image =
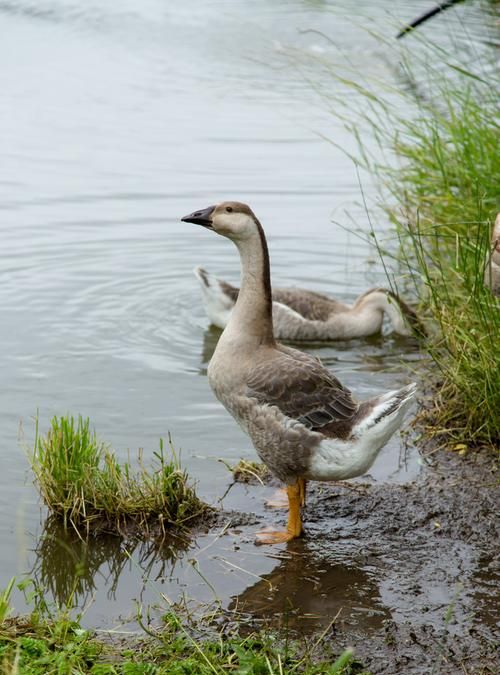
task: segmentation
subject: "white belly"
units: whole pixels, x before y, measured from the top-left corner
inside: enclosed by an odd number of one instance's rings
[[[336,439],[329,439],[321,442],[314,450],[310,460],[308,474],[304,477],[310,480],[327,481],[344,480],[365,474],[371,467],[380,449],[369,448],[361,441],[343,441]]]
[[[320,442],[313,452],[310,460],[307,478],[314,480],[330,481],[347,479],[363,475],[370,469],[381,449],[400,425],[404,416],[405,406],[385,418],[378,424],[370,428],[366,431],[362,429],[366,422],[362,422],[355,430],[363,431],[360,435],[354,435],[349,441],[343,441],[339,439],[326,439]]]

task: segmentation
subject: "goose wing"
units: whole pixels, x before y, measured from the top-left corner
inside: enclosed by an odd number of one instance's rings
[[[278,407],[283,414],[300,422],[312,430],[320,429],[332,423],[351,419],[358,410],[359,404],[355,402],[350,391],[316,359],[296,350],[281,346],[273,358],[264,360],[253,370],[247,381],[248,395],[255,398],[261,403]]]
[[[292,309],[306,319],[317,321],[326,321],[334,314],[348,310],[348,306],[328,296],[317,292],[299,288],[293,288],[287,289],[277,288],[272,291],[273,301],[284,304]]]

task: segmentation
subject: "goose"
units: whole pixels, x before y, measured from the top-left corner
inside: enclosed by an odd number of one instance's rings
[[[239,202],[227,201],[194,212],[182,218],[183,222],[198,224],[233,241],[239,252],[241,264],[241,286],[236,303],[208,366],[208,381],[215,395],[251,439],[259,457],[276,477],[285,483],[288,500],[288,520],[286,530],[267,528],[257,533],[256,544],[275,544],[289,541],[302,535],[301,507],[305,504],[306,482],[310,480],[323,481],[343,480],[364,474],[372,465],[380,450],[401,424],[416,392],[416,383],[382,394],[358,403],[347,388],[317,359],[306,353],[278,343],[273,333],[270,267],[266,238],[261,224],[248,205]]]
[[[491,250],[486,263],[484,274],[484,283],[491,291],[493,295],[500,297],[500,213],[498,213],[493,227],[491,243]]]
[[[370,336],[381,332],[384,315],[389,318],[394,332],[400,335],[424,334],[424,330],[414,311],[393,292],[383,288],[374,288],[360,295],[351,306],[323,294],[299,288],[274,288],[272,292],[273,306],[272,310],[275,339],[290,341],[324,341],[345,340]],[[226,327],[238,297],[238,288],[211,274],[201,267],[196,267],[193,271],[201,286],[206,312],[212,324],[222,329]]]

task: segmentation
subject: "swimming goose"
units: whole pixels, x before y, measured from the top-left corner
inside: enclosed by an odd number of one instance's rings
[[[484,283],[491,291],[493,295],[500,297],[500,213],[498,213],[495,222],[492,233],[491,246],[491,250],[486,263],[484,275]]]
[[[250,437],[260,458],[274,474],[287,485],[289,512],[287,530],[268,529],[257,533],[257,543],[271,544],[289,541],[303,533],[300,508],[305,502],[306,480],[330,481],[347,479],[364,474],[371,466],[380,450],[400,425],[416,391],[416,384],[376,396],[364,402],[357,402],[346,387],[314,357],[276,342],[273,332],[270,269],[266,239],[261,225],[249,207],[239,202],[224,202],[186,215],[182,221],[201,225],[232,240],[238,248],[241,261],[241,286],[235,306],[218,343],[208,368],[208,378],[215,395]]]
[[[425,333],[414,311],[393,292],[382,288],[374,288],[359,296],[351,307],[323,294],[299,288],[272,289],[274,334],[277,339],[296,341],[326,341],[350,339],[370,336],[380,332],[385,314],[390,319],[394,332],[404,336]],[[212,324],[222,329],[226,326],[238,296],[239,289],[211,274],[201,267],[196,267],[194,271],[202,289],[207,314]]]

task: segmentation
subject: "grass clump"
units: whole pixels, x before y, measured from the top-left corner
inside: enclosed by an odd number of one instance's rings
[[[358,167],[370,173],[378,182],[383,209],[395,226],[398,241],[376,239],[392,285],[397,277],[406,290],[419,298],[422,311],[434,329],[427,345],[432,361],[427,380],[432,395],[423,414],[425,428],[432,437],[443,437],[448,444],[498,446],[500,431],[500,303],[484,285],[485,264],[491,253],[491,229],[500,205],[500,162],[499,143],[500,81],[497,68],[489,64],[486,52],[475,61],[461,62],[460,58],[475,52],[477,45],[470,44],[470,49],[445,48],[416,35],[416,44],[408,42],[405,49],[377,35],[380,44],[385,43],[396,81],[380,80],[367,81],[364,73],[346,67],[349,76],[341,76],[336,65],[322,61],[321,67],[344,88],[350,88],[356,96],[340,96],[331,91],[321,92],[332,110],[357,143],[358,151],[349,155]]]
[[[444,435],[448,440],[479,444],[496,445],[500,436],[500,303],[484,284],[484,267],[489,257],[492,225],[500,205],[500,156],[498,152],[499,130],[494,113],[495,105],[491,99],[479,93],[477,85],[460,87],[445,83],[442,87],[440,101],[445,110],[427,109],[401,126],[405,133],[393,137],[394,148],[403,160],[402,168],[396,173],[385,171],[392,194],[400,201],[389,212],[398,232],[401,244],[399,257],[437,329],[427,346],[434,365],[433,378],[434,397],[423,416],[432,435]]]
[[[186,472],[182,470],[169,438],[170,455],[166,456],[163,440],[160,439],[159,450],[153,453],[154,459],[150,469],[143,464],[143,450],[138,451],[137,468],[133,468],[130,462],[119,463],[108,445],[98,440],[95,432],[91,431],[89,418],[63,416],[53,418],[46,436],[39,434],[37,421],[34,448],[30,458],[36,481],[43,499],[53,515],[62,520],[65,526],[71,525],[77,530],[101,530],[121,532],[131,526],[147,532],[152,526],[163,533],[168,526],[183,527],[207,512],[208,506],[199,500],[189,483]]]
[[[45,675],[49,673],[70,674],[117,675],[221,675],[228,673],[239,675],[291,675],[298,672],[307,675],[370,675],[353,657],[353,652],[349,649],[339,656],[331,656],[326,646],[319,657],[315,652],[318,642],[306,652],[297,641],[279,639],[264,630],[242,638],[235,632],[228,636],[214,636],[201,639],[192,636],[173,611],[165,616],[163,628],[155,633],[148,629],[146,636],[133,635],[117,640],[103,632],[100,637],[81,627],[81,617],[71,618],[71,607],[52,608],[45,602],[42,591],[28,579],[18,585],[35,609],[28,616],[8,618],[0,616],[0,672],[5,675]],[[7,602],[14,583],[13,579],[2,596]]]

